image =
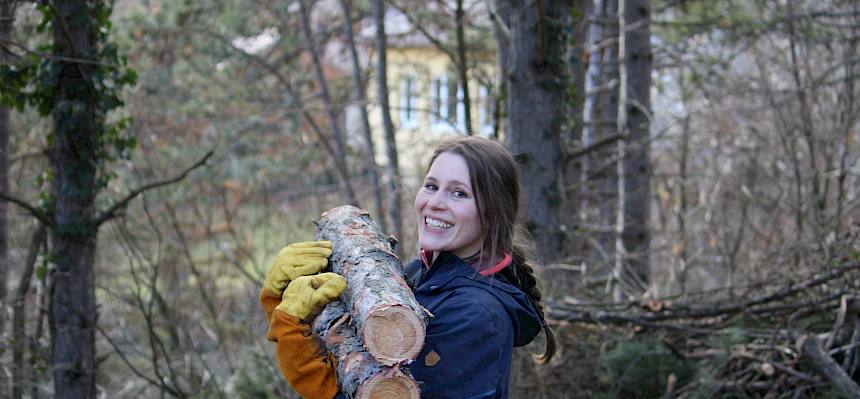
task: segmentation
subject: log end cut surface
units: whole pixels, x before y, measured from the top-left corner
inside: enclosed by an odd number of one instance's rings
[[[418,387],[414,380],[407,376],[402,376],[387,377],[383,375],[377,375],[367,381],[360,389],[357,398],[362,399],[419,399],[420,395]]]
[[[390,366],[404,361],[416,358],[422,349],[425,337],[425,328],[422,320],[412,311],[402,306],[388,306],[372,312],[365,322],[363,334],[366,348],[381,363]]]

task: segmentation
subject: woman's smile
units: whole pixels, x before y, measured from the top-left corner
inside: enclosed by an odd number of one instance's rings
[[[415,207],[419,225],[419,244],[422,249],[432,252],[448,251],[462,258],[478,252],[481,248],[483,240],[483,232],[467,163],[463,157],[453,153],[445,152],[438,155],[429,169],[422,188],[416,194]]]

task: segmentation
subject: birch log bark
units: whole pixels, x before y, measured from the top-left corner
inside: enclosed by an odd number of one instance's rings
[[[345,277],[349,285],[340,298],[353,316],[352,320],[369,353],[382,364],[388,366],[414,360],[423,347],[428,317],[426,311],[415,299],[403,276],[402,265],[392,250],[391,244],[376,224],[371,221],[367,212],[351,206],[341,206],[325,212],[318,223],[317,238],[332,241],[333,247],[330,262],[332,271]]]
[[[417,384],[407,371],[401,369],[398,364],[391,367],[382,365],[366,350],[356,330],[351,317],[343,303],[338,301],[327,306],[321,314],[314,320],[314,330],[323,340],[329,352],[333,354],[337,361],[337,374],[340,391],[349,398],[400,398],[419,399],[419,390]]]

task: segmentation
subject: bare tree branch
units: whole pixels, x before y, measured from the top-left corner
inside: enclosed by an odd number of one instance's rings
[[[598,309],[594,311],[571,309],[579,306],[567,305],[559,303],[552,303],[548,316],[554,318],[571,322],[623,324],[632,324],[651,327],[660,326],[655,322],[674,320],[704,319],[722,316],[728,316],[747,311],[753,311],[753,307],[775,302],[800,293],[806,292],[813,287],[822,285],[841,277],[849,272],[860,270],[860,264],[837,268],[797,283],[792,283],[778,291],[754,297],[744,301],[722,305],[699,304],[696,308],[677,304],[656,312],[630,312],[607,310],[600,309],[610,307],[608,304],[589,306]],[[819,308],[820,304],[816,301],[803,304],[797,304],[798,308],[806,306]],[[614,304],[621,305],[627,309],[634,307],[638,303],[631,302],[626,304]],[[829,300],[838,300],[842,294],[830,295]]]
[[[48,216],[37,208],[23,200],[3,192],[0,192],[0,200],[4,200],[15,204],[23,208],[45,225],[51,226],[51,222]]]
[[[199,167],[204,165],[209,158],[214,154],[214,150],[210,150],[196,162],[178,174],[170,178],[149,183],[131,191],[127,196],[118,201],[110,208],[94,219],[94,225],[98,226],[113,217],[119,209],[124,208],[132,200],[142,193],[148,190],[175,183],[184,179],[190,172]]]
[[[114,350],[114,351],[132,372],[139,378],[167,393],[175,397],[184,397],[183,393],[177,391],[170,386],[162,382],[157,381],[149,377],[135,367],[109,335],[104,330],[104,329],[96,324],[95,326],[101,335],[104,337]]]

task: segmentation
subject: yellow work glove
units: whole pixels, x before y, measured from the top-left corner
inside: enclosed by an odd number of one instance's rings
[[[325,305],[337,299],[347,286],[346,280],[341,276],[335,273],[324,273],[316,275],[301,276],[292,281],[284,291],[281,303],[275,309],[295,317],[304,322],[309,322],[319,314]]]
[[[316,274],[323,270],[328,262],[328,258],[332,253],[332,245],[330,241],[316,241],[312,242],[304,242],[291,244],[281,250],[272,264],[264,282],[264,287],[274,294],[280,296],[283,292],[285,287],[293,280],[301,276]]]

